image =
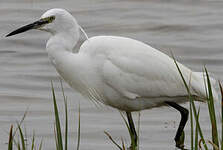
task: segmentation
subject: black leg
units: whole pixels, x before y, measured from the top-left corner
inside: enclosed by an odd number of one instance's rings
[[[130,129],[130,131],[133,136],[134,144],[132,141],[131,146],[133,146],[133,143],[135,147],[137,144],[137,139],[138,141],[137,136],[137,135],[134,124],[132,117],[131,112],[126,112],[127,116]]]
[[[181,106],[176,103],[172,102],[168,102],[169,101],[165,102],[165,103],[179,111],[181,114],[181,120],[179,126],[177,130],[176,136],[175,137],[176,147],[183,149],[184,145],[181,145],[180,141],[180,137],[182,136],[184,128],[188,119],[188,117],[189,111],[185,108]]]

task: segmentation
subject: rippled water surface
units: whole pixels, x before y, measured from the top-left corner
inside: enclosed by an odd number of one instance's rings
[[[201,71],[204,64],[218,79],[223,80],[223,18],[223,1],[201,0],[188,1],[170,0],[163,1],[159,0],[53,0],[1,0],[0,3],[0,134],[0,149],[7,149],[8,132],[11,124],[22,118],[24,112],[28,109],[28,113],[24,123],[26,127],[28,139],[28,143],[30,143],[30,136],[34,130],[39,141],[42,137],[44,141],[43,149],[55,149],[54,145],[53,126],[53,111],[51,96],[51,87],[50,82],[52,79],[56,86],[59,87],[59,77],[52,65],[49,62],[45,49],[45,45],[49,36],[47,33],[32,31],[9,38],[4,37],[7,33],[20,26],[31,22],[39,18],[42,13],[51,8],[58,7],[64,8],[68,10],[75,16],[79,23],[85,30],[89,36],[102,35],[116,35],[129,37],[140,40],[153,46],[168,54],[172,51],[179,61],[196,71]],[[109,131],[117,141],[122,137],[128,141],[128,133],[118,111],[108,107],[100,108],[95,107],[91,102],[85,100],[77,93],[71,89],[64,82],[66,94],[69,100],[69,108],[71,124],[70,140],[70,147],[74,147],[76,143],[77,127],[77,113],[79,102],[81,106],[81,149],[91,149],[95,150],[102,149],[116,149],[104,134],[104,130]],[[150,110],[143,111],[141,115],[141,124],[140,145],[141,149],[162,150],[173,150],[175,144],[173,139],[181,116],[172,108],[163,107]],[[205,104],[201,104],[201,122],[206,133],[210,132],[209,121]],[[60,106],[61,113],[63,113],[63,103],[60,90],[57,88],[58,102]],[[190,142],[190,131],[189,124],[187,124],[186,130],[187,140],[187,146]],[[134,118],[137,120],[137,113]],[[188,108],[188,103],[184,105]]]

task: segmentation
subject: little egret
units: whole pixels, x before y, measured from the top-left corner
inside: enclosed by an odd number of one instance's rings
[[[188,94],[181,77],[178,71],[173,59],[161,52],[142,42],[130,38],[114,36],[96,36],[88,39],[76,50],[73,50],[80,37],[81,32],[85,33],[81,27],[70,13],[63,9],[50,9],[41,16],[39,20],[18,29],[8,34],[7,37],[33,29],[49,32],[51,35],[46,45],[46,50],[50,60],[64,80],[74,89],[89,99],[95,101],[102,103],[126,112],[130,128],[130,132],[134,135],[134,142],[137,143],[137,137],[131,112],[143,110],[161,106],[168,105],[178,110],[181,114],[181,120],[175,137],[176,147],[183,148],[179,141],[188,118],[188,110],[176,103],[182,103],[188,101]],[[202,73],[192,71],[183,65],[178,63],[186,81],[190,84],[190,89],[191,95],[199,101],[205,101],[206,97],[205,85]],[[214,98],[217,99],[217,93],[214,89]],[[213,85],[216,80],[212,79]]]

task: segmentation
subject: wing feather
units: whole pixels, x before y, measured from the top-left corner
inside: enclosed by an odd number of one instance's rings
[[[104,82],[110,86],[118,92],[124,96],[130,99],[134,99],[138,97],[156,97],[165,96],[169,97],[176,96],[182,96],[187,95],[187,93],[181,78],[174,62],[170,57],[141,42],[134,41],[131,43],[125,44],[123,39],[122,44],[117,41],[112,41],[116,48],[110,49],[110,52],[106,52],[106,59],[103,66],[103,71],[102,71]],[[191,70],[179,64],[187,79],[190,76]],[[122,46],[116,46],[121,44]]]
[[[121,95],[130,99],[135,99],[139,97],[153,98],[160,97],[179,97],[187,95],[187,92],[181,77],[174,62],[172,58],[165,54],[161,52],[142,42],[128,38],[112,36],[98,36],[89,39],[87,43],[83,44],[80,52],[90,55],[91,57],[95,59],[96,65],[99,73],[102,77],[103,82],[109,86]],[[203,88],[198,87],[203,81],[200,77],[191,71],[190,69],[179,63],[178,64],[181,70],[187,83],[191,82],[191,93],[198,96],[205,95]]]

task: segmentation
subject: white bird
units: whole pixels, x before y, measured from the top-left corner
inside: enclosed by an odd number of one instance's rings
[[[135,137],[135,145],[137,142],[137,136],[131,114],[132,111],[137,111],[165,105],[171,106],[181,112],[181,121],[175,137],[176,146],[180,148],[184,147],[179,142],[188,117],[188,110],[176,103],[188,102],[188,94],[181,77],[172,58],[150,46],[142,42],[130,38],[114,36],[97,36],[89,38],[82,44],[78,50],[74,51],[73,50],[79,39],[81,31],[84,32],[73,16],[64,9],[51,9],[44,13],[39,20],[31,24],[22,27],[10,33],[6,36],[11,36],[32,29],[36,29],[45,31],[51,34],[46,46],[46,50],[50,60],[64,80],[74,89],[89,99],[102,103],[126,112],[131,130]],[[206,96],[205,85],[202,73],[194,72],[178,62],[178,64],[185,79],[190,85],[191,94],[198,100],[205,100]],[[217,98],[217,93],[213,90],[215,99]],[[212,82],[216,81],[212,78]]]

